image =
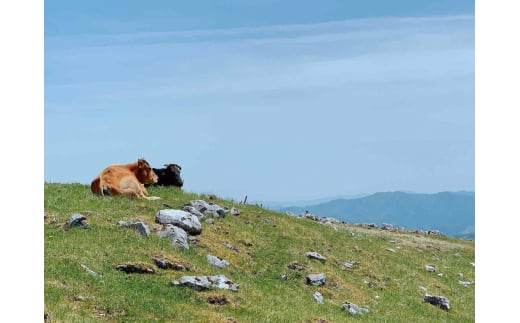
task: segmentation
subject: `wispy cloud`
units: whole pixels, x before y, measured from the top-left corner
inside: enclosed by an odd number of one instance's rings
[[[306,25],[288,25],[216,30],[205,30],[68,37],[55,37],[47,40],[46,64],[52,72],[47,74],[46,87],[51,98],[54,91],[71,90],[104,97],[169,96],[184,96],[225,93],[231,94],[272,91],[276,89],[335,88],[354,82],[414,80],[462,76],[472,73],[474,46],[473,32],[474,16],[463,15],[443,17],[362,19]]]

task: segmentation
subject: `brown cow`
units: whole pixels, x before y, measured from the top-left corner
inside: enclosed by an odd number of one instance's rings
[[[91,183],[91,190],[94,194],[105,195],[121,195],[142,198],[149,200],[157,200],[161,197],[149,196],[145,187],[144,184],[150,184],[157,183],[158,177],[153,170],[147,161],[141,158],[137,162],[124,165],[112,165],[105,168]]]

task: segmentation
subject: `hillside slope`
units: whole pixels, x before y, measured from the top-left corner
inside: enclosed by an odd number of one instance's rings
[[[325,203],[300,207],[291,207],[280,209],[281,212],[290,211],[298,214],[307,210],[312,213],[321,216],[334,218],[351,223],[360,223],[373,222],[379,224],[388,223],[412,230],[416,229],[429,230],[436,229],[448,235],[474,239],[475,211],[475,196],[473,192],[444,192],[433,194],[422,194],[398,192],[380,192],[362,198],[350,199],[338,199]]]
[[[250,205],[245,205],[218,198],[211,200],[221,206],[236,207],[242,213],[214,219],[213,224],[202,220],[202,234],[190,238],[189,250],[173,249],[168,239],[158,237],[155,233],[161,226],[155,223],[155,215],[160,209],[179,208],[195,199],[210,201],[209,197],[170,188],[149,188],[149,194],[162,197],[159,201],[132,200],[124,198],[94,196],[87,185],[45,183],[45,218],[44,229],[45,265],[44,286],[46,314],[53,322],[151,322],[341,322],[356,319],[340,308],[344,301],[368,307],[369,311],[360,318],[368,322],[473,322],[475,313],[475,292],[474,242],[405,232],[390,232],[341,224],[326,225],[306,219],[298,219]],[[186,275],[216,275],[223,274],[239,286],[238,291],[220,290],[198,291],[185,287],[171,286],[170,282]],[[191,271],[180,271],[157,268],[150,257],[158,255],[187,264]],[[115,268],[120,264],[130,262],[146,264],[155,269],[155,274],[127,274]],[[147,238],[137,232],[117,225],[118,221],[143,221],[153,231]],[[450,301],[450,311],[422,302],[425,293],[446,296]],[[85,215],[90,228],[75,227],[65,230],[63,225],[75,212]],[[226,260],[231,264],[222,270],[211,266],[206,259],[208,253]],[[324,273],[327,279],[323,286],[306,285],[306,275]],[[316,251],[327,259],[323,262],[306,257],[305,252]],[[312,299],[315,292],[323,294],[324,304],[319,304]],[[427,264],[436,267],[436,272],[425,270]],[[85,267],[101,275],[90,275]],[[459,281],[468,281],[468,286],[461,285]],[[295,262],[300,266],[289,266]]]

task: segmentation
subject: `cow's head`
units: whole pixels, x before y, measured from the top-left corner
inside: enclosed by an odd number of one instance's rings
[[[141,183],[146,184],[153,184],[158,182],[158,177],[149,164],[144,158],[140,158],[142,159],[138,159],[137,165],[136,176]]]
[[[181,166],[180,166],[176,164],[165,164],[166,170],[165,174],[166,173],[168,178],[172,185],[180,187],[184,186],[183,185],[183,181],[180,174],[181,170]]]

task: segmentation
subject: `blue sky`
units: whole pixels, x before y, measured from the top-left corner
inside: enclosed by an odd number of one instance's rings
[[[399,190],[427,193],[450,190],[475,190],[475,54],[474,1],[468,1],[208,1],[140,1],[45,1],[45,20],[44,177],[47,182],[78,182],[88,184],[106,165],[132,162],[143,156],[156,168],[168,162],[182,165],[186,191],[212,194],[240,200],[246,195],[255,200],[284,201]]]

